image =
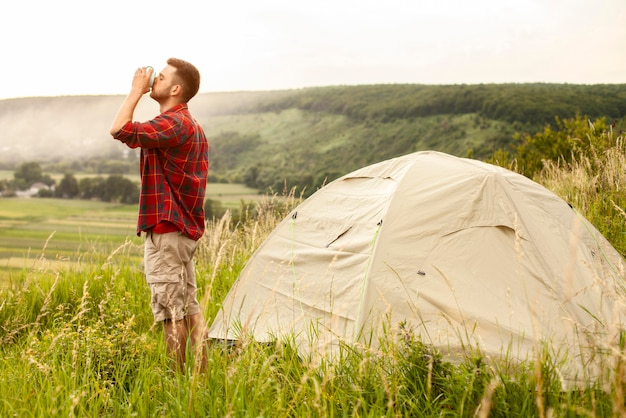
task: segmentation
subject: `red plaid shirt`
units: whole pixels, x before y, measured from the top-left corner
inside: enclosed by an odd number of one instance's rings
[[[186,104],[179,104],[146,123],[129,122],[113,136],[131,148],[141,148],[140,172],[141,176],[141,189],[137,230],[138,235],[143,231],[151,230],[160,222],[167,221],[195,241],[204,234],[204,202],[209,163],[208,156],[209,146],[202,128],[190,113]]]

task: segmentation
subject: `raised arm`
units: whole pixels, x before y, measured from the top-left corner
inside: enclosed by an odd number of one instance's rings
[[[144,94],[150,91],[150,81],[151,75],[154,70],[150,68],[141,67],[136,70],[132,83],[131,89],[119,109],[114,119],[109,132],[114,136],[127,122],[132,121],[135,109]]]

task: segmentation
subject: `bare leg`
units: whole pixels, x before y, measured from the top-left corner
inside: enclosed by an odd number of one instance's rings
[[[186,317],[187,321],[187,326],[190,333],[191,341],[196,361],[196,366],[198,371],[205,371],[207,364],[207,327],[204,318],[200,312]]]
[[[184,372],[185,368],[186,354],[186,345],[188,334],[187,323],[183,320],[175,321],[168,319],[163,321],[164,335],[168,355],[175,360],[178,370]]]

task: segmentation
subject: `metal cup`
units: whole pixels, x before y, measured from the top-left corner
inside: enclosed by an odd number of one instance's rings
[[[156,74],[156,73],[153,67],[147,65],[146,70],[150,69],[152,70],[149,84],[150,88],[152,88]]]

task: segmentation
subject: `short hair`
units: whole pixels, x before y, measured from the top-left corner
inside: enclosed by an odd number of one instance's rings
[[[197,94],[200,84],[200,74],[197,68],[189,62],[176,58],[169,58],[166,63],[176,69],[176,76],[182,85],[183,91],[183,99],[186,103]]]

